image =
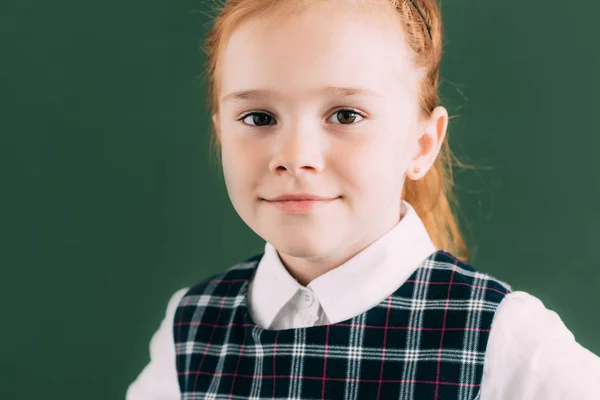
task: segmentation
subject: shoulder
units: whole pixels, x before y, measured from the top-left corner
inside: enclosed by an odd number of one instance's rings
[[[511,286],[507,283],[487,273],[481,271],[445,251],[439,251],[434,253],[423,263],[423,267],[427,270],[430,275],[429,282],[447,282],[453,293],[461,293],[459,292],[471,293],[470,297],[483,297],[489,300],[493,300],[499,303],[503,300],[505,296],[511,292]],[[439,289],[449,290],[447,285]]]
[[[600,394],[600,358],[578,343],[573,334],[565,325],[557,313],[545,307],[542,301],[533,295],[522,291],[514,291],[507,295],[497,311],[491,329],[484,367],[482,390],[482,397],[494,399],[506,398],[557,399],[569,398],[586,399],[597,399]]]
[[[493,336],[502,337],[510,337],[520,339],[515,344],[526,349],[532,349],[545,338],[557,338],[561,337],[568,340],[573,340],[574,337],[570,330],[566,327],[559,315],[554,311],[547,308],[540,299],[524,291],[514,291],[508,295],[497,311],[494,326]]]

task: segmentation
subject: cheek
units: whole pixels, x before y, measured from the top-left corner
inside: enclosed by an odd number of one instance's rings
[[[246,186],[251,182],[249,163],[252,159],[244,152],[240,152],[235,143],[224,142],[222,145],[222,151],[221,155],[224,178],[227,189],[233,200],[244,192]]]
[[[232,140],[222,142],[222,165],[224,178],[228,193],[235,207],[241,212],[251,206],[258,195],[263,195],[266,193],[258,193],[259,184],[264,174],[264,160],[261,160],[261,152],[250,144],[239,140]]]
[[[380,140],[369,144],[353,151],[346,151],[344,155],[336,158],[336,165],[334,169],[347,186],[349,197],[360,198],[364,201],[381,201],[388,197],[400,196],[400,192],[404,173],[409,157],[408,151],[401,148],[406,145],[398,140],[392,141]]]
[[[248,161],[244,159],[240,159],[234,152],[230,152],[229,148],[223,147],[222,156],[223,176],[227,191],[231,204],[238,215],[249,227],[253,222],[254,218],[253,205],[252,203],[254,194],[251,190],[252,178],[249,174]]]

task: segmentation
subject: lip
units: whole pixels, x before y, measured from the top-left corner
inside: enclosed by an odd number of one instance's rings
[[[315,210],[331,203],[339,198],[330,198],[311,195],[286,195],[278,197],[274,200],[264,200],[269,204],[273,205],[279,209],[287,213],[298,214],[305,214],[313,212]],[[283,198],[285,200],[279,200]]]
[[[286,194],[267,201],[306,201],[304,200],[311,201],[322,201],[333,200],[337,198],[318,196],[320,195],[309,194],[301,193],[303,194]]]

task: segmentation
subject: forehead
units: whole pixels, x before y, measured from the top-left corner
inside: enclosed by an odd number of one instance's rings
[[[412,52],[406,43],[401,25],[391,10],[366,12],[356,9],[339,7],[337,8],[315,10],[284,18],[263,17],[245,22],[234,31],[223,51],[220,75],[221,79],[221,96],[234,91],[261,89],[276,92],[283,92],[296,98],[313,93],[318,88],[335,86],[340,87],[359,87],[391,97],[395,95],[416,96],[417,74],[412,58]]]

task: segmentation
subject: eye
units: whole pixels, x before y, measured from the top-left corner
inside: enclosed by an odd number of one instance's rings
[[[338,121],[340,121],[340,124],[345,125],[349,125],[355,123],[356,121],[357,116],[362,119],[365,118],[359,112],[353,109],[341,109],[332,115],[332,117],[338,117]]]
[[[258,127],[262,126],[273,125],[276,123],[275,119],[271,116],[265,113],[259,112],[251,112],[253,113],[248,113],[242,116],[239,120],[244,121],[245,124]],[[333,114],[332,117],[337,117],[340,125],[350,125],[356,122],[357,117],[364,119],[363,115],[357,111],[353,109],[340,109]]]
[[[240,120],[244,121],[247,125],[254,126],[259,126],[272,125],[268,122],[275,121],[274,118],[267,114],[260,112],[254,112],[243,115]],[[250,121],[253,123],[248,123]]]

